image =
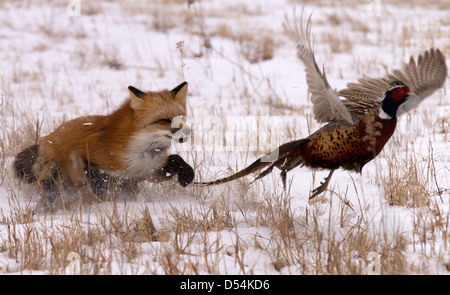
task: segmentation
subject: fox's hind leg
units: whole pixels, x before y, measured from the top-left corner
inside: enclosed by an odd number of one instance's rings
[[[45,154],[39,153],[39,154],[32,168],[32,170],[35,176],[38,183],[42,183],[48,180],[52,179],[57,176],[57,164],[55,160]]]
[[[85,162],[85,161],[76,151],[72,151],[69,156],[70,160],[66,163],[67,167],[63,167],[63,168],[66,172],[70,180],[75,187],[81,187],[87,184],[88,183],[88,179],[86,171]]]

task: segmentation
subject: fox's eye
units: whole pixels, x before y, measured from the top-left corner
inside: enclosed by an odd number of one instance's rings
[[[154,122],[155,123],[169,123],[170,125],[171,121],[170,119],[161,119]]]

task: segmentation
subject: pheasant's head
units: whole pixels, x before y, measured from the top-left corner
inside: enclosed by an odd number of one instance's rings
[[[379,115],[380,118],[385,119],[391,119],[396,117],[399,106],[407,101],[408,97],[413,94],[406,85],[401,82],[397,81],[392,83],[387,91],[386,91],[384,100],[383,100],[381,109]]]

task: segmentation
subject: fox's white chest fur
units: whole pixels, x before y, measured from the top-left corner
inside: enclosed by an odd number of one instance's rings
[[[126,168],[123,176],[135,179],[140,179],[151,178],[153,174],[163,166],[167,160],[168,154],[171,143],[172,133],[165,131],[159,131],[157,132],[139,132],[131,137],[127,150],[123,157]]]

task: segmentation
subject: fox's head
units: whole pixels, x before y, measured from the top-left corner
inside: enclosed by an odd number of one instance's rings
[[[186,101],[188,86],[187,82],[183,82],[172,90],[164,90],[156,92],[144,92],[132,86],[128,87],[130,94],[130,98],[129,105],[133,113],[132,124],[134,125],[132,137],[129,142],[125,160],[128,163],[130,176],[143,177],[151,173],[151,169],[158,168],[166,160],[162,155],[166,155],[171,145],[174,135],[182,126],[173,123],[179,121],[174,119],[186,115]]]
[[[172,139],[172,135],[183,127],[178,124],[180,116],[186,116],[186,100],[188,88],[188,82],[184,82],[171,90],[164,90],[156,92],[144,92],[132,86],[128,87],[130,94],[130,107],[132,108],[134,115],[134,123],[138,130],[148,133],[152,133],[165,136]]]
[[[176,117],[186,115],[186,100],[188,88],[188,82],[184,82],[171,90],[164,90],[156,92],[144,92],[132,86],[129,86],[130,96],[131,101],[130,105],[134,113],[134,119],[135,123],[138,127],[147,129],[153,127],[157,130],[164,130],[173,132],[171,124],[172,120]]]

